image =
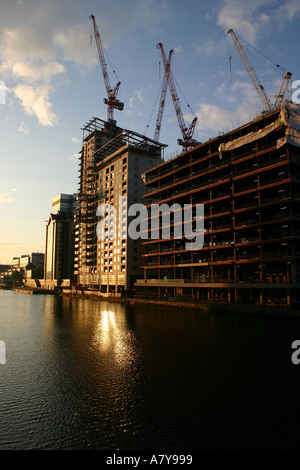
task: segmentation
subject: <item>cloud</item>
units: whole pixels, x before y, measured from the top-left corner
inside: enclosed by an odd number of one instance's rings
[[[274,0],[253,0],[250,2],[245,2],[242,0],[225,0],[223,8],[220,9],[217,19],[218,24],[223,27],[226,32],[230,28],[231,28],[238,33],[241,32],[244,38],[253,43],[255,42],[258,34],[261,30],[262,26],[266,27],[266,24],[270,22],[270,18],[265,12],[264,15],[259,14],[259,10],[261,7],[265,7],[271,4],[274,4]]]
[[[249,81],[237,80],[230,85],[223,81],[215,92],[217,98],[220,104],[198,103],[196,112],[197,120],[197,130],[209,137],[221,131],[228,131],[234,127],[241,125],[249,121],[263,109],[256,91]],[[187,116],[186,119],[192,120],[193,116]]]
[[[277,0],[252,0],[250,3],[243,0],[225,0],[223,6],[219,10],[217,16],[217,23],[227,31],[229,27],[243,36],[248,41],[253,44],[256,43],[257,39],[265,32],[269,31],[280,30],[300,15],[300,4],[298,0],[287,0],[280,2]]]
[[[135,90],[134,92],[134,96],[132,96],[129,100],[129,109],[126,110],[127,114],[131,114],[135,109],[135,112],[138,108],[139,107],[135,104],[144,103],[145,101],[143,95],[142,97],[142,92],[138,90]],[[140,114],[139,112],[139,116],[142,116],[141,112]]]
[[[52,110],[52,104],[50,100],[50,94],[54,87],[54,80],[56,77],[66,73],[65,67],[55,60],[53,60],[54,51],[50,45],[40,41],[36,31],[25,28],[16,28],[3,29],[2,36],[3,44],[0,51],[2,60],[0,70],[2,74],[18,84],[11,87],[13,94],[21,103],[26,113],[30,116],[35,116],[43,126],[53,126],[55,122],[56,117]],[[19,129],[20,132],[29,133],[22,122]]]
[[[17,62],[13,64],[9,64],[14,78],[19,78],[28,80],[30,82],[34,82],[42,80],[48,82],[58,75],[66,73],[66,68],[61,64],[55,61],[44,62],[40,61],[30,61],[26,62]]]
[[[88,39],[89,37],[89,32],[88,25],[84,24],[85,25],[75,25],[66,30],[61,31],[54,33],[53,40],[54,44],[61,50],[63,60],[74,62],[81,66],[87,67],[91,69],[97,65],[98,61],[94,48],[89,47]]]
[[[36,118],[44,126],[53,126],[57,122],[55,113],[53,112],[52,95],[58,86],[67,79],[67,67],[63,61],[67,60],[82,64],[87,68],[88,45],[89,35],[87,18],[86,25],[86,39],[83,44],[84,27],[74,27],[72,15],[66,15],[70,8],[63,2],[47,2],[43,1],[30,3],[21,2],[16,10],[12,8],[12,2],[4,0],[2,6],[2,17],[0,21],[0,74],[9,83],[14,96],[21,104],[27,114]],[[82,52],[86,50],[85,56]],[[3,18],[6,18],[5,24]]]
[[[2,193],[0,196],[0,203],[11,203],[15,200],[14,199],[11,193]]]
[[[19,188],[15,187],[11,189],[10,192],[8,192],[0,194],[0,203],[10,203],[14,202],[14,199],[12,193],[16,192],[18,189]]]
[[[26,135],[28,135],[30,133],[29,128],[26,124],[22,121],[18,129],[18,131],[25,134]]]
[[[34,1],[14,0],[1,0],[0,35],[0,75],[14,92],[11,97],[19,100],[26,113],[35,118],[44,126],[52,126],[56,124],[56,113],[53,104],[53,95],[57,88],[62,82],[67,80],[70,67],[75,65],[82,74],[88,73],[92,68],[99,65],[99,61],[91,22],[88,17],[91,12],[87,12],[85,17],[78,21],[79,9],[79,1],[70,2],[54,0],[50,2],[46,0]],[[104,48],[108,47],[114,42],[129,31],[147,30],[154,38],[165,22],[170,21],[171,10],[170,2],[158,0],[130,0],[123,2],[116,0],[111,0],[107,2],[101,2],[101,6],[96,6],[100,14],[95,13]],[[90,48],[90,40],[91,34],[94,39]],[[25,90],[29,93],[27,98],[24,93]]]
[[[177,46],[173,48],[174,52],[178,54],[179,52],[179,54],[183,53],[183,48],[181,46]]]
[[[32,87],[34,86],[20,84],[15,87],[14,92],[16,97],[20,100],[23,107],[26,113],[30,116],[35,115],[43,126],[53,126],[57,123],[57,118],[54,112],[52,112],[52,104],[49,99],[50,89],[47,85],[43,85],[39,87]]]
[[[208,57],[212,57],[218,54],[223,53],[226,51],[226,40],[224,39],[220,40],[216,40],[206,39],[203,44],[198,45],[196,48],[196,52],[200,55],[204,55]]]
[[[40,60],[45,61],[52,60],[55,56],[55,51],[46,34],[44,36],[39,34],[39,30],[35,27],[26,27],[18,25],[3,28],[1,32],[1,56],[4,62],[8,62],[9,64],[16,63],[26,60],[27,61]]]
[[[76,143],[81,143],[82,141],[76,137],[72,137],[74,138],[71,138],[71,142]]]
[[[133,107],[135,102],[137,101],[141,102],[145,101],[144,100],[142,96],[142,92],[137,90],[135,90],[135,94],[134,96],[130,98],[129,103],[129,107]]]
[[[178,119],[174,116],[173,117],[167,118],[166,121],[169,122],[174,122]],[[190,121],[194,118],[191,119],[190,117]]]
[[[217,105],[202,103],[199,108],[196,114],[198,119],[197,126],[200,131],[211,131],[215,134],[217,130],[221,130],[227,127],[231,128],[233,122],[241,119],[245,121],[246,114],[249,121],[249,115],[243,107],[239,107],[235,110],[227,110]]]
[[[68,159],[73,161],[78,162],[80,155],[79,153],[75,153],[69,157],[68,158]]]

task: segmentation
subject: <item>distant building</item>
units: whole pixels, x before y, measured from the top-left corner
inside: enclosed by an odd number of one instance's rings
[[[178,204],[176,211],[172,212],[167,227],[170,231],[170,237],[154,240],[149,236],[144,242],[145,251],[143,258],[144,279],[135,283],[140,295],[145,297],[181,299],[197,302],[205,301],[219,303],[295,306],[300,306],[300,136],[300,108],[295,103],[283,102],[281,108],[271,113],[262,115],[245,125],[210,140],[144,173],[145,189],[144,202],[146,206],[153,204]],[[204,246],[200,249],[187,249],[185,236],[176,237],[176,227],[181,228],[184,219],[182,209],[185,204],[191,205],[192,212],[189,224],[194,233],[197,222],[197,205],[204,204]],[[164,227],[160,219],[160,231]]]
[[[0,273],[2,273],[6,272],[11,269],[11,265],[4,264],[0,264]]]
[[[30,254],[30,261],[35,267],[36,268],[44,267],[44,257],[45,257],[44,253],[34,252]]]
[[[132,204],[143,202],[144,185],[141,176],[144,171],[156,165],[162,161],[162,150],[165,146],[153,140],[133,132],[116,127],[115,122],[106,122],[96,118],[83,127],[84,135],[80,160],[79,179],[78,208],[76,217],[75,242],[75,272],[78,286],[96,289],[105,294],[118,294],[133,287],[134,281],[143,275],[140,264],[142,248],[141,240],[134,240],[128,237],[127,231],[129,222],[128,209]],[[97,207],[103,207],[102,219],[97,214]],[[96,232],[101,221],[102,233]]]
[[[34,252],[30,254],[22,255],[19,257],[13,257],[12,262],[5,274],[7,278],[12,278],[15,271],[17,271],[22,274],[25,284],[30,281],[34,281],[39,280],[43,279],[44,267],[44,253]],[[35,287],[38,283],[34,282],[31,284]]]
[[[20,257],[13,257],[12,262],[12,268],[15,269],[19,269],[20,267]]]
[[[9,287],[11,284],[11,265],[8,265],[0,264],[0,286],[1,288],[5,287]]]
[[[56,215],[59,213],[74,214],[77,205],[76,200],[76,194],[64,194],[60,193],[52,199],[52,205],[51,214],[55,214]]]
[[[73,265],[74,233],[74,214],[76,206],[76,195],[72,194],[59,194],[52,199],[52,209],[46,227],[45,259],[44,270],[44,287],[52,288],[58,285],[64,279],[73,279],[74,263]]]

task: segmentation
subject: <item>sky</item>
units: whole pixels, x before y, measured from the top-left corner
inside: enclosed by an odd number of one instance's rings
[[[241,43],[271,101],[275,100],[285,70],[292,72],[292,80],[300,80],[299,48],[300,30],[300,0],[211,0],[0,0],[0,250],[0,264],[10,264],[13,257],[45,250],[45,225],[51,211],[52,198],[59,193],[71,194],[78,191],[78,156],[82,141],[82,127],[94,117],[106,120],[108,107],[102,101],[107,96],[93,32],[90,14],[95,16],[106,55],[108,75],[112,88],[121,81],[118,97],[124,104],[124,110],[113,112],[119,126],[153,138],[161,88],[164,73],[161,52],[156,46],[161,41],[167,56],[173,48],[171,68],[186,127],[197,117],[194,138],[202,142],[250,121],[263,110],[263,106],[227,31],[230,27],[239,35]],[[164,151],[165,158],[170,158],[181,150],[176,141],[182,137],[169,89],[167,95],[159,141],[168,146]]]

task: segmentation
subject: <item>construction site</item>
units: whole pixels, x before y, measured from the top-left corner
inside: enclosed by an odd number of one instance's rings
[[[291,73],[286,71],[274,103],[270,101],[236,34],[228,29],[238,53],[261,100],[264,110],[261,114],[242,126],[202,143],[192,138],[197,118],[187,127],[184,121],[171,68],[172,49],[167,59],[162,43],[156,44],[161,52],[165,72],[163,80],[154,138],[150,139],[133,131],[129,131],[118,127],[113,115],[114,109],[122,110],[125,105],[116,98],[120,83],[114,88],[110,87],[100,36],[95,19],[92,14],[95,37],[107,93],[105,103],[108,107],[107,122],[95,117],[83,127],[83,139],[79,169],[78,208],[75,217],[75,262],[74,270],[77,280],[77,288],[96,291],[100,295],[121,295],[129,292],[139,299],[176,300],[240,305],[245,304],[299,308],[300,266],[300,117],[299,106],[290,100]],[[161,236],[154,240],[146,235],[134,241],[128,237],[128,208],[135,203],[143,203],[147,209],[154,204],[176,204],[177,209],[169,213],[169,238],[162,238],[163,227],[161,214],[155,222],[149,215],[149,235],[154,222]],[[159,139],[166,96],[169,87],[181,134],[178,144],[182,146],[182,152],[174,158],[165,161],[163,151],[166,145],[159,143]],[[186,249],[186,239],[176,237],[176,227],[183,222],[182,212],[185,205],[192,206],[191,226],[194,232],[196,226],[197,208],[200,204],[204,206],[204,245],[199,249]],[[102,238],[96,233],[99,220],[98,207],[105,204]],[[117,211],[117,221],[111,217],[112,207]],[[119,229],[110,236],[115,223]]]
[[[134,281],[142,275],[140,260],[142,247],[141,240],[133,240],[127,236],[128,218],[128,209],[130,205],[143,202],[142,197],[144,190],[143,182],[140,176],[142,172],[161,163],[163,145],[134,132],[120,129],[112,122],[103,121],[98,118],[94,118],[84,126],[84,140],[80,159],[79,178],[78,207],[75,217],[75,273],[79,287],[97,290],[103,295],[119,295],[133,287]],[[97,231],[97,225],[101,219],[102,225],[102,232]],[[98,206],[103,209],[102,214],[97,213]]]
[[[300,115],[298,105],[282,102],[281,108],[265,116],[260,117],[235,130],[197,146],[145,173],[146,192],[144,196],[146,206],[174,202],[183,208],[186,203],[193,207],[193,223],[195,227],[196,210],[197,204],[204,204],[204,223],[205,231],[203,248],[195,251],[185,249],[186,238],[176,239],[174,235],[177,217],[183,221],[182,214],[172,212],[170,218],[171,239],[149,240],[144,242],[145,252],[143,256],[144,279],[136,282],[137,293],[148,298],[166,298],[241,304],[299,305],[300,269],[300,196],[299,190],[300,174],[300,156],[299,143]],[[160,230],[164,228],[160,219]]]

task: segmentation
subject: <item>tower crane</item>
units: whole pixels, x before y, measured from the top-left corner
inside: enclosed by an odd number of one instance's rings
[[[95,39],[98,51],[99,58],[102,70],[105,85],[107,93],[107,98],[104,98],[104,103],[108,106],[107,115],[107,121],[113,120],[114,116],[114,109],[123,110],[124,104],[116,98],[121,82],[119,81],[115,87],[116,88],[111,88],[105,60],[104,51],[100,35],[94,15],[90,15],[89,19],[91,19],[93,23]]]
[[[193,133],[196,125],[197,120],[196,116],[193,120],[190,126],[188,128],[185,124],[181,109],[179,104],[179,100],[176,89],[173,76],[168,62],[166,56],[162,43],[158,43],[156,48],[160,48],[161,52],[166,76],[176,113],[179,125],[182,135],[182,139],[178,139],[178,144],[182,146],[184,150],[191,148],[198,144],[198,142],[192,138]],[[170,53],[174,53],[173,49]]]
[[[276,98],[274,106],[275,108],[279,106],[280,103],[284,97],[289,85],[290,79],[291,81],[292,73],[287,71],[286,71],[283,77],[283,79],[278,93]]]
[[[266,110],[272,111],[272,107],[269,98],[266,93],[263,86],[260,81],[257,75],[255,70],[251,64],[240,42],[235,34],[232,29],[228,29],[227,33],[231,35],[233,42],[238,53],[246,70],[247,71],[252,82],[257,91],[258,94]]]
[[[156,126],[154,136],[154,140],[159,141],[160,132],[165,103],[166,98],[167,86],[168,84],[167,75],[165,72],[164,76],[162,86],[160,99],[158,113],[156,122]],[[171,59],[171,57],[174,52],[174,50],[170,50],[167,65],[168,69],[170,67]]]
[[[276,109],[280,104],[283,99],[286,92],[292,75],[290,72],[286,71],[283,77],[281,85],[274,104],[271,103],[269,98],[267,94],[247,56],[237,36],[232,29],[228,29],[227,33],[231,35],[233,42],[245,68],[249,75],[251,80],[255,87],[264,107],[266,111],[272,111]],[[275,66],[282,68],[278,65]]]

